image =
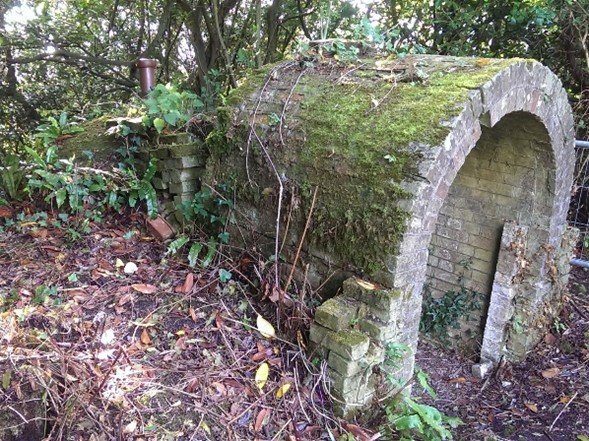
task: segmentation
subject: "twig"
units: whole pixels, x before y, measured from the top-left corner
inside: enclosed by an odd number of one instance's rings
[[[575,393],[571,399],[567,402],[563,408],[556,417],[550,426],[548,430],[550,433],[558,420],[564,412],[569,406],[571,404],[578,394],[578,392],[575,392]]]
[[[285,285],[284,290],[285,291],[287,290],[292,280],[296,266],[298,262],[303,245],[306,234],[308,230],[314,209],[315,206],[318,187],[315,187],[311,204],[307,218],[295,256]]]
[[[273,441],[277,440],[280,434],[285,430],[289,423],[290,424],[292,422],[292,418],[290,418],[280,429],[271,440],[272,441]]]
[[[91,396],[88,402],[92,402],[94,398],[98,395],[104,386],[115,366],[121,356],[123,352],[122,347],[119,347],[118,353],[117,354],[115,358],[112,362],[109,368],[98,387]]]
[[[288,105],[296,87],[298,84],[301,78],[305,73],[307,69],[303,69],[299,74],[295,82],[291,88],[287,97],[284,104],[280,118],[279,131],[279,136],[282,147],[285,145],[283,137],[283,124],[285,120],[285,116]]]
[[[13,407],[9,405],[8,408],[15,413],[22,419],[25,424],[28,424],[29,422],[20,412]]]

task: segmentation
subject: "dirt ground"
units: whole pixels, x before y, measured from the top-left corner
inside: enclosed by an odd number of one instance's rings
[[[131,212],[90,223],[90,231],[79,236],[63,226],[52,225],[57,218],[20,217],[0,230],[0,430],[0,440],[13,441],[1,417],[10,415],[16,430],[24,426],[24,420],[33,420],[24,439],[39,440],[44,432],[48,440],[331,440],[374,439],[379,427],[358,427],[334,418],[324,363],[308,352],[304,337],[318,299],[307,293],[291,293],[279,302],[272,284],[272,264],[245,254],[235,261],[221,255],[207,268],[190,268],[184,255],[166,255],[167,247],[147,235],[140,213]],[[438,399],[422,398],[450,415],[459,416],[465,423],[454,435],[458,440],[585,440],[589,434],[589,272],[575,268],[565,308],[550,333],[523,365],[503,365],[485,382],[470,375],[471,361],[422,341],[416,363],[429,375]],[[270,322],[278,336],[268,339],[257,330],[258,315]],[[128,262],[134,263],[138,270],[125,273]],[[267,378],[260,372],[262,364],[267,366]],[[415,384],[414,394],[422,393]]]
[[[471,376],[472,361],[423,341],[420,344],[417,356],[417,365],[429,374],[433,388],[437,391],[438,397],[434,402],[424,394],[424,400],[434,404],[446,413],[460,417],[466,424],[458,429],[454,438],[461,440],[501,439],[550,441],[589,440],[589,270],[573,268],[569,286],[570,293],[560,316],[544,339],[523,364],[517,365],[506,364],[499,367],[493,375],[483,381]]]

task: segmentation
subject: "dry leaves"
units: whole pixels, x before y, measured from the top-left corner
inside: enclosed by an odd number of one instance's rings
[[[267,381],[269,374],[269,367],[268,363],[265,362],[260,365],[256,371],[255,376],[255,380],[257,387],[262,391]]]
[[[144,294],[152,294],[156,292],[157,292],[157,288],[153,285],[149,284],[132,284],[131,286],[134,290]]]
[[[549,379],[557,377],[560,374],[561,370],[560,368],[554,367],[552,368],[546,369],[541,372],[542,377]]]
[[[265,319],[260,315],[258,314],[256,323],[258,331],[262,334],[263,337],[270,339],[275,337],[275,330],[272,324]]]

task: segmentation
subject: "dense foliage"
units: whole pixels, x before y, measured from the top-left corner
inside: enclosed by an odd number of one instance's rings
[[[273,0],[156,0],[151,1],[109,0],[98,2],[83,0],[0,0],[0,137],[3,154],[22,145],[28,132],[48,113],[64,111],[87,118],[118,106],[137,93],[137,76],[135,63],[141,56],[159,59],[158,82],[177,82],[197,93],[208,108],[213,107],[222,93],[237,83],[247,69],[282,58],[304,40],[340,37],[370,40],[395,53],[420,52],[497,57],[523,56],[539,59],[555,70],[562,79],[577,107],[580,137],[586,133],[586,110],[589,97],[589,0],[546,0],[422,1]]]

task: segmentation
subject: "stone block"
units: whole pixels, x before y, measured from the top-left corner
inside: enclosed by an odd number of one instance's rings
[[[173,228],[162,216],[158,216],[154,219],[147,218],[146,222],[146,226],[149,232],[157,239],[162,242],[172,237],[175,233]]]
[[[184,133],[180,133],[168,134],[160,135],[158,139],[159,144],[169,145],[182,144],[187,144],[192,143],[192,138],[190,134],[186,132],[182,132]]]
[[[158,190],[166,190],[168,187],[168,183],[163,181],[161,178],[162,177],[155,177],[152,179],[152,183],[155,189]]]
[[[314,343],[322,346],[326,347],[332,335],[336,334],[329,329],[315,323],[312,323],[310,327],[309,336],[309,340]]]
[[[353,376],[363,371],[366,368],[363,368],[360,361],[353,361],[343,357],[339,355],[332,350],[329,354],[327,362],[329,367],[343,376],[348,377]]]
[[[194,193],[184,193],[176,195],[173,197],[173,201],[176,207],[180,207],[184,202],[188,202],[192,201],[194,197]]]
[[[340,296],[338,296],[325,301],[322,305],[317,308],[315,315],[315,321],[329,329],[334,331],[338,331],[350,328],[357,314],[357,307],[350,303]]]
[[[186,144],[175,145],[172,147],[170,147],[170,154],[172,158],[181,158],[187,156],[192,156],[207,157],[206,150],[202,144],[198,143],[192,143]]]
[[[169,148],[165,147],[161,147],[159,148],[150,150],[150,155],[160,160],[164,160],[170,157],[170,152]]]
[[[364,318],[359,321],[358,324],[361,331],[367,334],[374,340],[380,342],[384,342],[395,336],[397,332],[397,327],[392,324],[388,324],[382,321],[377,318]]]
[[[171,194],[194,193],[200,190],[201,185],[200,180],[194,179],[196,180],[189,180],[177,183],[169,183],[169,191]]]
[[[193,168],[184,169],[178,170],[166,170],[162,171],[162,180],[173,183],[176,183],[198,179],[202,177],[204,173],[204,169],[199,167],[195,167]]]
[[[354,361],[358,360],[366,354],[368,350],[370,342],[368,336],[361,332],[354,330],[342,331],[335,333],[329,334],[329,337],[324,345],[330,350],[345,358]]]
[[[199,155],[192,155],[188,156],[173,158],[166,159],[162,161],[162,169],[184,169],[196,167],[203,167],[206,161],[204,157]]]

